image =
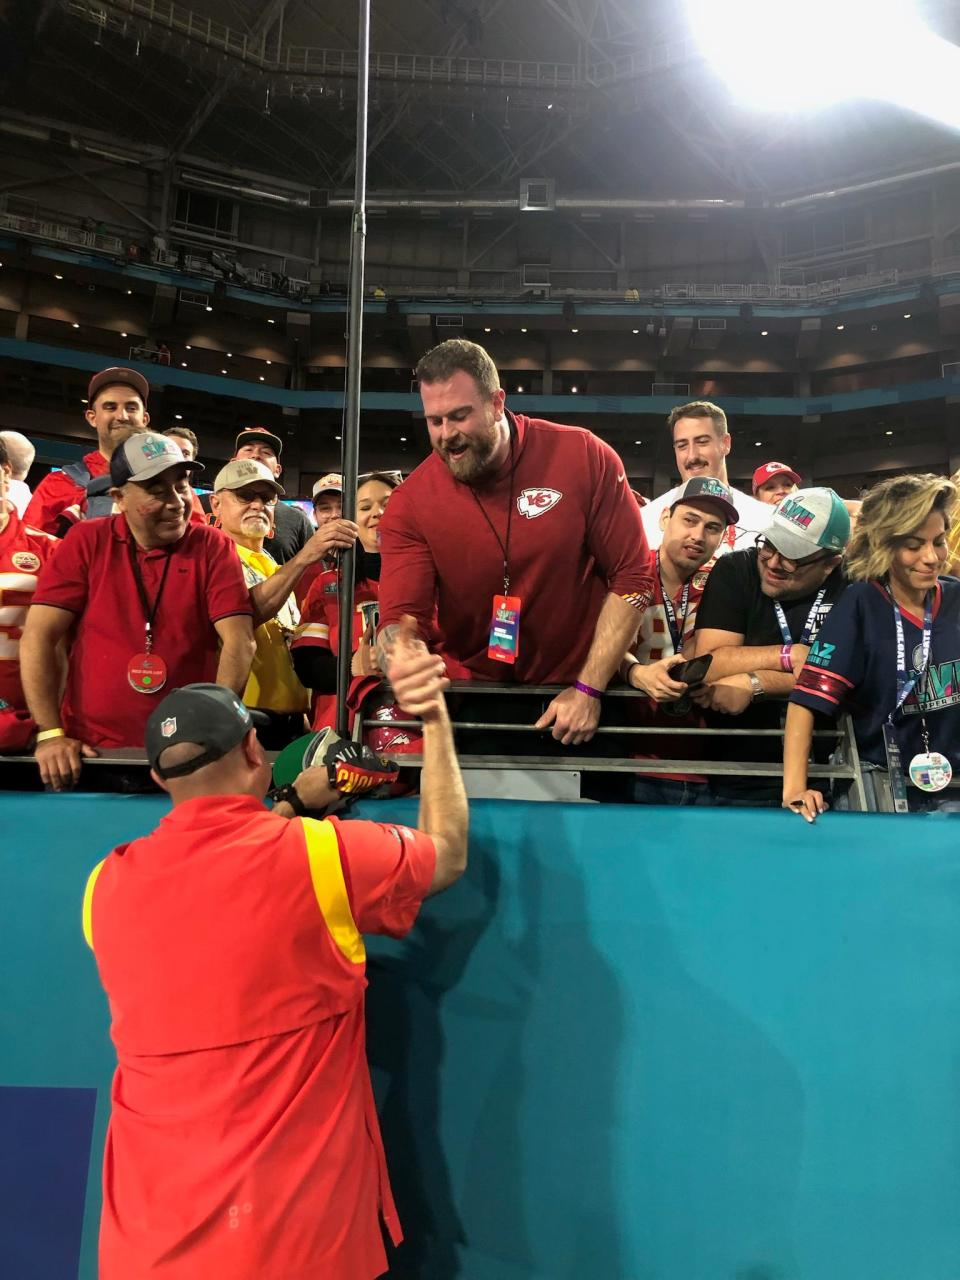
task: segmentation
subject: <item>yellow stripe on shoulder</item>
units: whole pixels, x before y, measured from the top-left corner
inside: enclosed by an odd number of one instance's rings
[[[92,951],[94,947],[92,933],[92,907],[94,888],[107,858],[103,858],[92,870],[87,880],[83,898],[82,911],[82,925],[84,938]]]
[[[301,820],[304,832],[312,882],[317,901],[333,941],[346,959],[355,964],[365,963],[365,949],[362,937],[353,918],[344,877],[337,837],[332,824],[328,821],[305,818]]]

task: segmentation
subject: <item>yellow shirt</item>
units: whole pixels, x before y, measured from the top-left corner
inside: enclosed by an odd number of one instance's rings
[[[275,616],[255,629],[256,652],[242,700],[247,706],[280,713],[306,712],[309,708],[310,693],[296,678],[289,649],[289,640],[299,623],[299,613],[292,593]],[[236,544],[248,588],[263,582],[277,572],[279,567],[267,551],[255,552]]]

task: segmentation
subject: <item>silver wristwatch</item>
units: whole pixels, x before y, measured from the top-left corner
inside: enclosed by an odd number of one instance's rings
[[[754,671],[747,673],[751,684],[752,694],[752,702],[765,697],[765,690],[763,685]]]

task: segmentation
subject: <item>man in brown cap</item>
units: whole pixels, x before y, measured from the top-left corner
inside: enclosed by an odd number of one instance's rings
[[[85,419],[97,436],[98,448],[84,456],[82,460],[44,477],[37,486],[24,515],[25,522],[33,527],[61,537],[78,521],[92,514],[108,515],[112,510],[112,501],[109,497],[109,463],[114,450],[133,435],[147,430],[151,418],[146,408],[149,394],[149,384],[142,374],[131,369],[112,367],[98,372],[90,379]],[[92,484],[103,491],[98,497],[88,499],[88,487]],[[94,503],[104,507],[101,512]]]

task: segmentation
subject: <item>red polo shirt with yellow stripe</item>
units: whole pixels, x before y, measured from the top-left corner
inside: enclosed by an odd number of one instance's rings
[[[426,835],[403,827],[371,823],[283,819],[248,795],[192,799],[173,808],[152,835],[118,847],[90,874],[82,918],[108,998],[118,1062],[105,1153],[99,1280],[372,1280],[387,1269],[380,1219],[396,1244],[402,1237],[390,1190],[365,1053],[364,1010],[365,971],[364,932],[402,936],[412,925],[433,878],[436,848]]]

